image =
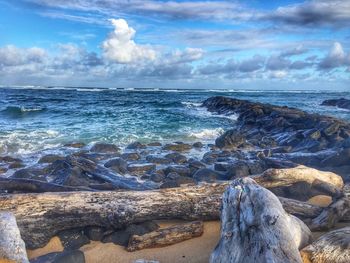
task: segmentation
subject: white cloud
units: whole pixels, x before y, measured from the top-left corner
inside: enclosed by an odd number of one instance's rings
[[[0,50],[0,67],[9,66],[17,66],[24,65],[28,63],[37,63],[41,62],[45,59],[46,55],[46,51],[40,48],[36,47],[35,47],[24,49],[17,48],[16,46],[10,45],[6,45],[8,46],[1,47]]]
[[[330,69],[339,67],[346,66],[347,62],[346,54],[344,51],[342,46],[339,42],[335,42],[333,45],[332,49],[331,49],[326,57],[320,62],[319,67],[323,69]]]
[[[104,53],[104,57],[109,60],[115,62],[124,64],[138,62],[144,60],[156,60],[156,52],[152,48],[145,46],[136,44],[133,39],[135,35],[136,31],[131,27],[127,23],[124,19],[110,19],[110,21],[114,27],[114,31],[110,33],[107,39],[103,42],[102,46]]]
[[[271,78],[282,79],[286,77],[287,77],[288,73],[287,71],[282,70],[278,70],[276,71],[272,71],[270,72],[270,76]]]

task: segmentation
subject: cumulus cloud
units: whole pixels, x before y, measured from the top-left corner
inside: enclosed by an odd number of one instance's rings
[[[135,35],[136,31],[131,27],[129,27],[128,23],[123,19],[110,19],[110,21],[114,27],[114,31],[110,33],[107,39],[103,42],[102,46],[105,58],[111,61],[119,63],[131,63],[140,61],[145,60],[154,60],[156,57],[156,52],[149,47],[141,45],[136,44],[133,39]]]
[[[45,50],[37,47],[28,48],[22,49],[15,47],[17,46],[10,45],[6,45],[8,46],[1,47],[0,50],[0,66],[4,67],[7,66],[19,66],[24,65],[30,63],[39,63],[43,61],[46,57],[47,55]]]
[[[338,42],[334,42],[332,49],[329,52],[327,56],[320,62],[319,67],[322,69],[330,69],[344,66],[349,63],[350,60],[348,59],[346,54],[343,49],[342,45]]]

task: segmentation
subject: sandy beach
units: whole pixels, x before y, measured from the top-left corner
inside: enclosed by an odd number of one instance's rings
[[[156,260],[163,263],[171,263],[175,262],[182,263],[197,263],[208,262],[210,254],[215,247],[219,239],[220,231],[220,221],[210,221],[204,223],[204,234],[200,237],[191,239],[183,242],[166,247],[158,248],[146,249],[134,252],[127,252],[124,247],[110,243],[104,244],[100,242],[93,242],[80,248],[80,250],[84,252],[86,261],[88,263],[100,262],[101,263],[121,263],[132,262],[138,259]],[[52,252],[64,251],[59,238],[55,237],[44,247],[39,249],[27,251],[30,259]],[[182,223],[179,221],[159,221],[158,224],[162,227],[166,227],[178,223]]]

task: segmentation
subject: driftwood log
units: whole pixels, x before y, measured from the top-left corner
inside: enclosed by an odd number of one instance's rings
[[[220,214],[221,197],[228,183],[220,183],[167,189],[139,191],[71,192],[16,194],[10,194],[0,195],[0,211],[9,211],[14,213],[23,238],[29,248],[36,248],[45,245],[51,237],[63,230],[88,226],[100,226],[110,228],[122,228],[129,224],[142,222],[150,220],[165,219],[203,220],[218,219]],[[302,218],[316,218],[321,212],[320,208],[303,202],[287,199],[281,199],[285,210]],[[265,173],[258,177],[253,177],[264,187],[269,187],[278,184],[289,184],[288,180],[283,177],[267,177]],[[305,180],[304,175],[293,179],[294,183],[298,180]],[[281,182],[274,184],[274,180]],[[342,186],[340,181],[336,184]],[[282,174],[288,174],[285,170]]]
[[[129,243],[127,249],[130,252],[146,248],[150,248],[161,247],[170,245],[178,243],[192,238],[202,236],[204,228],[203,222],[199,221],[195,221],[189,223],[176,225],[161,229],[142,235],[143,236],[134,235],[130,238]]]
[[[25,263],[29,263],[26,252],[25,244],[21,237],[14,215],[12,213],[4,212],[0,212],[0,262],[8,262]]]
[[[309,225],[310,228],[314,231],[321,231],[328,230],[334,227],[336,223],[342,219],[347,214],[349,214],[350,210],[350,198],[344,195],[343,197],[335,201],[329,206],[324,209],[323,210],[317,217],[313,219]]]
[[[304,263],[346,263],[350,262],[350,227],[343,228],[332,231],[325,234],[308,246],[304,248],[301,252],[302,257]]]
[[[120,228],[130,224],[159,219],[208,220],[219,219],[222,195],[228,184],[206,184],[194,186],[147,191],[128,191],[78,192],[27,194],[16,194],[0,195],[0,210],[14,212],[23,238],[29,248],[37,248],[45,245],[51,237],[63,230],[88,226],[98,226]],[[306,218],[315,217],[319,208],[296,200],[283,199],[283,203],[286,210]]]
[[[292,262],[302,263],[299,249],[309,244],[311,237],[311,233],[307,226],[300,220],[292,216],[285,212],[278,198],[270,191],[258,185],[255,181],[250,178],[242,178],[232,182],[225,192],[222,199],[223,206],[221,216],[221,238],[210,259],[210,263],[228,263],[235,262],[239,263]]]
[[[311,187],[320,192],[334,197],[338,197],[341,195],[342,189],[344,185],[342,177],[334,173],[322,171],[301,165],[293,168],[283,169],[268,169],[263,173],[259,175],[251,177],[258,183],[266,188],[271,188],[285,186],[289,186],[298,183],[303,182],[309,184]]]

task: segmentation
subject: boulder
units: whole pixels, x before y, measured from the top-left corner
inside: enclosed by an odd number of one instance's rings
[[[140,160],[141,159],[141,155],[139,153],[135,152],[127,152],[129,153],[124,153],[121,155],[121,159],[122,158],[125,160],[129,161],[133,161]]]
[[[172,166],[168,166],[164,171],[166,175],[173,172],[174,173],[176,173],[182,176],[190,176],[191,172],[189,168],[185,166],[181,165],[170,165]]]
[[[150,142],[152,143],[148,143],[147,146],[153,147],[157,147],[162,146],[162,143],[158,142]]]
[[[201,168],[194,173],[193,178],[194,179],[197,181],[214,182],[217,180],[220,180],[225,179],[222,174],[218,172],[208,168]]]
[[[100,153],[118,153],[120,150],[120,148],[113,144],[105,143],[96,143],[91,147],[90,151]]]
[[[65,250],[73,250],[78,249],[82,246],[86,244],[89,244],[90,242],[89,238],[85,235],[83,230],[77,229],[71,229],[69,230],[65,230],[58,233],[58,236]]]
[[[146,145],[139,142],[134,142],[130,144],[125,148],[128,149],[142,149],[146,148]]]
[[[86,146],[86,144],[81,142],[70,142],[72,143],[68,143],[63,146],[65,147],[78,148],[82,148]]]
[[[113,159],[112,159],[106,162],[104,165],[107,168],[109,168],[119,173],[124,174],[127,172],[127,162],[123,159],[118,157]]]
[[[184,151],[188,151],[192,149],[192,145],[184,143],[175,143],[173,144],[165,144],[167,145],[163,146],[163,150],[174,151],[178,151],[180,152]]]
[[[74,251],[54,252],[50,253],[30,260],[31,263],[85,263],[85,257],[83,252],[78,250],[72,250]]]
[[[165,179],[165,175],[164,174],[156,173],[152,173],[150,176],[150,180],[151,180],[158,183],[164,180]]]
[[[171,160],[167,158],[157,155],[148,155],[147,157],[146,155],[146,160],[151,163],[160,164],[170,164],[171,162]]]
[[[132,163],[134,164],[130,164],[127,166],[127,170],[131,173],[133,173],[139,175],[153,171],[156,169],[156,165],[151,163]]]
[[[170,160],[175,163],[180,164],[186,163],[187,161],[187,157],[179,153],[175,152],[174,153],[170,153],[165,155],[164,157]]]
[[[27,167],[29,168],[24,168],[16,171],[11,177],[12,178],[33,179],[41,181],[46,181],[45,170],[39,168],[31,167]]]
[[[84,229],[84,233],[90,240],[95,241],[101,241],[104,235],[105,231],[105,229],[101,227],[95,226],[89,226]]]
[[[204,146],[202,142],[195,142],[195,144],[194,142],[192,146],[195,148],[202,148]]]
[[[232,129],[227,131],[216,139],[215,141],[215,145],[220,148],[237,148],[243,144],[245,143],[246,139],[240,131]]]
[[[339,99],[332,99],[326,100],[321,103],[321,105],[326,106],[333,106],[341,108],[350,110],[350,100],[345,98],[341,98]]]
[[[39,159],[38,163],[52,163],[56,161],[57,160],[62,160],[66,158],[63,156],[58,155],[54,154],[48,154],[43,156]]]

